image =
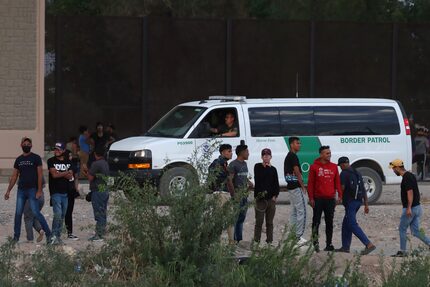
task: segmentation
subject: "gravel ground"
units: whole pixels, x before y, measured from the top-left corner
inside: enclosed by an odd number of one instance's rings
[[[372,242],[377,246],[377,250],[362,259],[362,268],[375,272],[375,267],[379,265],[379,255],[389,256],[397,251],[399,246],[398,224],[401,210],[399,186],[384,186],[383,193],[377,204],[371,206],[369,215],[364,215],[363,209],[359,210],[358,217],[359,223]],[[94,223],[91,204],[83,200],[77,199],[75,204],[74,219],[74,233],[81,239],[77,241],[65,240],[66,245],[77,250],[84,250],[89,243],[87,239],[93,235]],[[1,197],[0,204],[0,244],[4,243],[9,235],[13,235],[13,220],[15,208],[15,198],[16,189],[13,190],[10,200],[6,201],[2,198],[8,185],[0,183],[0,193]],[[274,234],[275,244],[280,240],[289,217],[290,209],[287,192],[282,192],[279,198],[274,223]],[[255,219],[254,209],[250,206],[244,227],[244,241],[240,243],[239,252],[245,253],[249,248],[253,235]],[[424,231],[429,232],[430,228],[430,185],[426,183],[420,183],[424,213],[421,224]],[[335,213],[333,243],[336,248],[341,247],[341,224],[344,213],[344,206],[337,206]],[[26,253],[32,253],[43,245],[40,244],[26,242],[25,231],[23,225],[20,243],[17,248]],[[42,212],[51,226],[52,220],[52,210],[49,206],[49,196],[46,196],[46,202]],[[304,237],[310,239],[312,210],[308,206],[307,213],[307,230]],[[345,260],[352,259],[352,255],[344,254],[338,254],[335,258],[341,268]],[[323,219],[320,228],[320,244],[324,249],[325,241],[325,225]],[[351,252],[360,251],[363,247],[357,238],[353,237]],[[412,237],[411,244],[415,247],[423,245],[420,241]],[[84,192],[88,192],[88,184],[81,184]],[[322,252],[315,257],[324,257],[326,253]],[[262,242],[266,235],[263,227]]]

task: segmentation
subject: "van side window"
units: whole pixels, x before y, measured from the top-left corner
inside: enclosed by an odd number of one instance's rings
[[[279,108],[275,107],[276,108],[265,107],[263,108],[249,108],[248,112],[250,121],[251,135],[254,137],[267,137],[282,136]]]
[[[220,137],[239,137],[239,124],[237,114],[237,110],[234,108],[223,108],[221,109],[215,109],[209,112],[190,135],[190,138],[197,138]]]
[[[339,106],[323,107],[314,107],[314,111],[316,135],[395,135],[400,134],[400,128],[397,114],[393,107],[363,106]]]
[[[311,136],[315,135],[315,128],[313,111],[313,107],[280,107],[280,115],[283,135],[292,136]]]

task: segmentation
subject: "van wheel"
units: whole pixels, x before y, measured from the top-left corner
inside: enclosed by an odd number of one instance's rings
[[[178,194],[178,195],[182,193],[185,189],[188,183],[193,175],[189,169],[182,167],[173,167],[175,168],[168,169],[162,176],[160,180],[160,186],[159,184],[160,191],[160,195],[163,196]]]
[[[378,199],[379,199],[382,193],[382,182],[381,178],[378,173],[374,170],[370,168],[364,167],[358,167],[356,171],[360,172],[363,178],[365,188],[367,192],[368,201],[370,204],[375,203],[376,203]]]

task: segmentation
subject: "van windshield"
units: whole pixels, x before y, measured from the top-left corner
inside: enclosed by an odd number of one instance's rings
[[[183,138],[186,133],[195,122],[206,109],[202,107],[188,106],[177,106],[160,119],[144,136],[160,137],[179,138]]]

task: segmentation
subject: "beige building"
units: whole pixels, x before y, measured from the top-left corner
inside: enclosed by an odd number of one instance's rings
[[[45,0],[0,0],[0,131],[0,169],[11,168],[16,157],[22,152],[19,145],[22,137],[27,136],[33,138],[33,151],[43,156],[44,138],[44,40],[45,18]]]

